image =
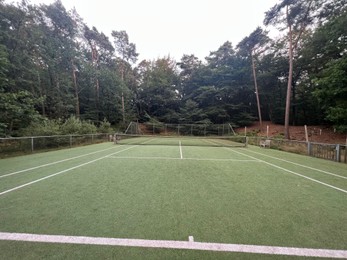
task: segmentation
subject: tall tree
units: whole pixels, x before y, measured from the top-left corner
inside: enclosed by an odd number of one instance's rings
[[[287,35],[288,39],[288,49],[289,69],[288,76],[286,100],[285,119],[285,138],[290,139],[289,125],[291,102],[292,87],[293,73],[293,62],[294,52],[296,49],[303,34],[309,25],[311,25],[316,15],[315,11],[321,7],[322,0],[308,0],[310,1],[300,0],[296,1],[292,0],[282,0],[281,3],[277,4],[270,9],[266,14],[264,21],[264,25],[285,25],[288,31]]]
[[[134,43],[130,43],[128,35],[125,31],[112,31],[111,35],[114,39],[115,48],[116,54],[118,57],[118,64],[120,68],[120,71],[122,83],[126,85],[128,80],[131,85],[132,74],[130,74],[130,78],[127,77],[128,73],[132,71],[132,66],[137,60],[138,54],[136,51],[136,46]],[[125,123],[125,108],[124,91],[122,91],[122,105],[123,123]]]
[[[100,117],[100,83],[99,78],[101,62],[110,62],[112,56],[114,51],[114,48],[110,42],[108,38],[104,33],[100,32],[94,26],[91,30],[88,26],[85,26],[84,36],[88,43],[90,50],[90,59],[92,66],[94,69],[93,74],[93,78],[95,86],[95,108],[97,112],[97,121],[102,120]]]
[[[165,58],[160,58],[152,62],[143,61],[139,64],[138,69],[140,76],[139,78],[140,82],[139,88],[140,88],[138,99],[139,99],[138,103],[141,109],[141,116],[143,117],[146,113],[163,121],[170,122],[178,122],[177,112],[179,109],[180,93],[178,77],[178,72],[176,68],[176,62],[169,57],[163,57]]]
[[[112,31],[111,35],[114,39],[115,49],[121,60],[121,78],[124,82],[124,77],[126,66],[127,65],[123,63],[133,64],[136,63],[138,55],[136,51],[136,46],[134,43],[130,43],[129,40],[128,34],[124,31]]]
[[[347,132],[347,42],[347,7],[338,16],[331,19],[315,31],[311,39],[307,42],[307,46],[302,53],[306,61],[309,60],[309,66],[308,70],[310,74],[310,78],[313,82],[312,86],[314,96],[318,99],[318,103],[322,108],[322,114],[328,122],[333,123],[338,130],[342,132]]]
[[[244,38],[237,46],[239,49],[239,53],[242,55],[246,54],[246,58],[248,56],[251,60],[253,77],[256,97],[257,102],[258,116],[260,125],[262,128],[262,119],[261,106],[260,102],[258,85],[256,73],[256,66],[255,61],[256,57],[257,57],[267,49],[263,48],[260,47],[264,47],[264,44],[270,40],[267,36],[267,32],[262,30],[259,26],[257,29],[251,33],[248,37]]]
[[[38,51],[38,60],[42,60],[41,69],[44,72],[40,76],[40,81],[41,87],[46,95],[46,110],[50,115],[58,118],[63,117],[68,117],[72,112],[78,113],[76,102],[78,103],[75,90],[76,86],[75,78],[70,75],[75,73],[76,68],[73,62],[77,54],[75,40],[76,31],[75,28],[75,22],[59,0],[49,5],[40,5],[40,19],[39,28],[41,31],[42,40],[38,42],[40,47]]]

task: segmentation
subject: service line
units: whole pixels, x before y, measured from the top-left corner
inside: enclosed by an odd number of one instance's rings
[[[68,161],[91,155],[101,152],[117,148],[118,147],[113,147],[105,149],[102,150],[89,153],[81,155],[74,157],[61,160],[45,164],[29,168],[21,170],[7,174],[3,175],[0,176],[0,179],[6,177],[21,173],[37,169],[49,166],[60,163]]]
[[[58,172],[44,177],[27,183],[23,184],[2,192],[0,192],[0,196],[4,195],[5,194],[22,188],[33,184],[47,179],[61,174],[67,172],[81,167],[95,162],[106,158],[111,156],[122,152],[133,148],[138,146],[132,146],[127,148],[110,154],[84,163],[78,165],[64,170]]]

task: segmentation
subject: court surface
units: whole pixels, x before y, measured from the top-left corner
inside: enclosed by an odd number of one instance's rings
[[[136,145],[130,144],[122,145],[107,143],[30,155],[0,160],[0,259],[7,259],[215,259],[289,259],[305,257],[312,258],[347,258],[347,165],[304,156],[251,146],[244,148],[184,145],[178,140],[172,145]]]

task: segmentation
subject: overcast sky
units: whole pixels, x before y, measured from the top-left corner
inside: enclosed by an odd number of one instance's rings
[[[212,51],[216,51],[224,42],[229,41],[235,46],[245,37],[249,35],[258,26],[262,26],[265,12],[278,2],[278,0],[86,0],[62,0],[63,5],[69,10],[74,7],[87,24],[95,27],[109,36],[112,30],[118,31],[124,30],[128,33],[130,41],[136,44],[137,51],[140,55],[139,59],[153,59],[169,55],[176,60],[180,60],[183,54],[194,54],[202,60]],[[55,0],[31,0],[30,2],[35,4],[42,3],[49,4]]]

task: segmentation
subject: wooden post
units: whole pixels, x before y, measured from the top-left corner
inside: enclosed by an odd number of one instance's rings
[[[247,136],[247,127],[245,125],[245,136]]]
[[[341,162],[341,153],[340,144],[337,144],[336,147],[336,162]]]
[[[303,126],[305,127],[305,134],[306,142],[309,142],[308,135],[307,125]]]
[[[269,138],[269,125],[267,125],[267,138]]]

